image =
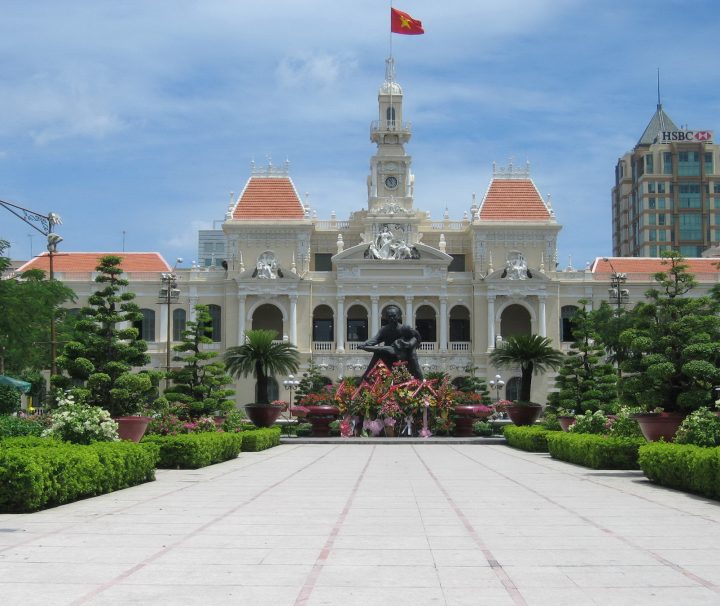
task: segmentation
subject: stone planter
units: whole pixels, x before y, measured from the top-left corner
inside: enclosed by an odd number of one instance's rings
[[[557,419],[563,431],[565,432],[569,431],[570,426],[574,424],[576,420],[574,416],[558,416]]]
[[[306,419],[312,426],[312,437],[329,437],[329,424],[337,418],[340,413],[339,409],[334,406],[307,406],[307,414]]]
[[[532,403],[524,403],[522,404],[515,404],[507,405],[506,410],[510,419],[515,425],[524,426],[533,425],[539,417],[542,411],[542,407],[540,404]]]
[[[283,406],[268,404],[246,404],[244,408],[251,422],[257,427],[265,428],[270,427],[273,425],[283,410]]]
[[[455,428],[454,435],[457,437],[473,437],[473,426],[476,420],[480,420],[489,417],[492,412],[491,410],[484,410],[485,407],[481,407],[468,405],[458,405],[454,407],[455,423]]]
[[[112,419],[118,423],[118,434],[121,440],[129,440],[135,442],[139,442],[145,433],[151,418],[146,416],[128,416],[124,417],[117,417]]]
[[[677,431],[685,416],[679,413],[663,413],[650,412],[648,413],[639,413],[632,415],[639,425],[644,437],[649,441],[657,441],[662,438],[668,442],[672,441]]]

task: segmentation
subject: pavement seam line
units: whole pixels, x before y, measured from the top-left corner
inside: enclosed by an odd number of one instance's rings
[[[295,601],[293,606],[305,606],[314,590],[318,578],[333,547],[338,534],[346,519],[361,483],[373,458],[377,446],[372,446],[372,450],[349,495],[342,511],[339,515],[327,539]]]
[[[135,565],[84,595],[70,603],[70,606],[83,604],[128,578],[151,563],[168,553],[199,533],[236,512],[278,486],[282,484],[328,456],[339,447],[336,446],[307,464],[263,489],[251,497],[212,519],[176,541],[164,547]]]
[[[493,572],[497,577],[510,597],[517,606],[527,606],[527,603],[522,594],[512,580],[510,576],[504,568],[497,560],[463,512],[438,479],[418,452],[416,446],[412,445],[413,450],[428,474],[433,480],[456,515],[465,528],[469,535],[481,551]]]
[[[680,565],[654,552],[635,543],[629,539],[579,513],[515,479],[496,470],[460,451],[455,447],[450,447],[460,455],[511,482],[540,497],[555,506],[567,512],[621,542],[637,550],[647,554],[659,563],[670,568],[696,583],[720,595],[720,586],[691,572]],[[633,497],[632,493],[622,492]]]

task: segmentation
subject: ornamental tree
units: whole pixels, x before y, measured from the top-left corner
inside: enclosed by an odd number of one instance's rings
[[[65,345],[63,353],[58,357],[57,363],[68,375],[55,375],[51,380],[54,387],[65,389],[71,388],[78,400],[107,409],[113,417],[136,413],[155,396],[160,373],[154,372],[131,373],[132,368],[146,365],[151,360],[147,354],[147,344],[139,338],[139,331],[131,324],[142,319],[142,315],[133,300],[136,294],[121,290],[129,284],[127,280],[121,278],[120,256],[103,256],[95,270],[100,274],[94,280],[102,286],[88,298],[89,305],[81,309],[80,317],[75,326],[75,337]]]
[[[211,344],[212,320],[207,306],[199,305],[195,307],[195,320],[187,322],[186,327],[182,334],[182,342],[173,346],[173,350],[182,353],[172,359],[185,363],[183,367],[177,370],[171,370],[168,375],[173,384],[165,391],[164,396],[169,402],[179,402],[185,405],[188,416],[192,418],[214,414],[225,414],[234,408],[234,401],[227,399],[234,394],[233,390],[224,388],[233,380],[225,371],[225,365],[217,359],[219,353],[212,351],[204,350],[203,345]]]
[[[588,300],[579,300],[581,306],[572,318],[573,334],[575,338],[558,371],[555,382],[558,392],[552,396],[553,405],[580,413],[602,411],[606,413],[614,412],[617,407],[617,376],[614,367],[605,361],[605,351],[594,328],[592,315],[587,309]]]
[[[675,251],[663,253],[666,270],[653,274],[658,287],[646,291],[647,301],[638,304],[631,312],[632,326],[621,333],[620,342],[629,351],[629,357],[622,364],[622,370],[626,373],[620,384],[621,397],[624,402],[641,406],[649,411],[659,406],[666,411],[689,412],[713,403],[712,388],[720,383],[720,290],[716,285],[709,296],[695,297],[687,296],[697,284],[682,256]]]

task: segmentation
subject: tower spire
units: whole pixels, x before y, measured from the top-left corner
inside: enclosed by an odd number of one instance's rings
[[[386,59],[386,66],[385,81],[388,83],[393,83],[395,80],[395,67],[394,58],[391,56]]]
[[[657,71],[657,109],[659,110],[662,108],[660,90],[660,69],[658,66]]]

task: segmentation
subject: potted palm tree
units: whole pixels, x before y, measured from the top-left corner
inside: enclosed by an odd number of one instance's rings
[[[229,348],[224,355],[224,361],[228,372],[235,377],[255,376],[257,384],[257,395],[256,402],[245,405],[245,409],[251,421],[258,427],[269,427],[274,423],[282,410],[282,406],[271,404],[269,400],[269,381],[272,376],[296,373],[299,366],[299,352],[293,344],[275,341],[278,332],[271,330],[250,330],[245,333],[245,342],[241,345]]]
[[[532,425],[537,419],[542,411],[542,405],[531,402],[531,384],[533,374],[544,372],[549,369],[556,370],[561,364],[563,360],[563,353],[553,348],[550,339],[536,335],[520,335],[510,337],[491,353],[490,359],[497,367],[520,367],[521,373],[521,380],[519,397],[517,401],[505,408],[514,424],[519,425]]]

